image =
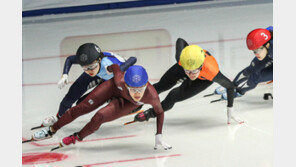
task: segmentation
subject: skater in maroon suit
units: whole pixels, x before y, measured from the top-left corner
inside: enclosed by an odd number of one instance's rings
[[[164,113],[157,93],[153,86],[148,81],[148,76],[145,69],[141,66],[133,65],[125,73],[121,72],[118,65],[115,64],[108,67],[108,71],[113,72],[114,78],[103,83],[96,88],[78,105],[70,109],[53,125],[38,132],[34,133],[33,138],[35,140],[40,140],[52,137],[59,129],[68,124],[80,116],[91,112],[96,109],[107,101],[111,100],[108,105],[99,110],[85,126],[78,132],[70,136],[63,138],[60,144],[62,146],[73,144],[77,141],[82,141],[87,136],[95,132],[103,123],[115,120],[123,116],[128,115],[131,111],[144,104],[151,104],[153,107],[157,115],[157,130],[155,138],[155,150],[159,146],[165,147],[163,149],[168,149],[173,148],[162,141],[162,129],[164,117]]]

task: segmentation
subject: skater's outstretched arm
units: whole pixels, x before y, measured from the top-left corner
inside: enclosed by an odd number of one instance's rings
[[[228,96],[227,101],[228,99],[227,107],[231,107],[233,106],[234,92],[234,84],[225,76],[219,71],[219,72],[213,80],[215,82],[216,82],[227,89],[227,98]]]
[[[162,130],[164,118],[164,111],[161,105],[158,95],[156,96],[155,97],[152,103],[152,106],[156,114],[157,122],[157,130],[156,134],[162,134]]]
[[[72,56],[68,56],[65,61],[63,70],[63,74],[68,74],[73,63],[74,64],[78,64],[77,60],[76,59],[76,55],[70,55]]]
[[[77,59],[76,61],[76,56],[74,55],[67,57],[65,62],[62,76],[58,83],[58,88],[62,89],[67,83],[68,85],[68,74],[73,63],[74,64],[78,64]]]
[[[136,63],[137,59],[136,57],[129,57],[128,60],[127,60],[122,64],[120,66],[120,70],[122,71],[126,71],[128,68]]]

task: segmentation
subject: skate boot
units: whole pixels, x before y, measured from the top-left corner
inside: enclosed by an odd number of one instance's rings
[[[61,143],[63,146],[67,146],[71,144],[75,144],[76,142],[76,140],[80,142],[81,141],[82,141],[79,137],[77,133],[73,133],[75,134],[69,136],[62,139]]]
[[[32,139],[36,141],[41,140],[47,139],[52,137],[52,136],[56,133],[52,131],[51,128],[52,127],[48,127],[41,129],[41,130],[34,133],[32,137]]]
[[[215,94],[220,95],[221,95],[226,92],[226,88],[225,88],[221,86],[220,86],[216,88],[214,92]]]
[[[58,117],[56,116],[52,116],[45,118],[42,122],[42,126],[47,127],[51,126],[58,121]]]
[[[221,97],[223,100],[227,100],[227,92],[224,92],[221,96]],[[239,97],[240,97],[242,96],[243,95],[238,92],[234,92],[234,98]]]
[[[272,100],[273,99],[273,95],[270,93],[265,93],[263,97],[264,100],[269,100],[269,98],[270,96]]]

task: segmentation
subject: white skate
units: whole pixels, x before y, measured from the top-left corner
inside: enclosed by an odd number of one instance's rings
[[[38,131],[33,134],[32,139],[36,141],[41,140],[42,140],[46,139],[51,138],[54,133],[52,131],[51,133],[50,127],[46,127],[46,128],[41,129],[43,130]]]
[[[42,121],[42,125],[45,127],[47,127],[51,126],[58,121],[58,120],[57,116],[51,116],[46,118]]]

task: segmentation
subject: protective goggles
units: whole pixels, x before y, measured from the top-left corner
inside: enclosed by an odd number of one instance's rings
[[[126,86],[129,92],[134,93],[138,93],[136,92],[140,93],[144,92],[147,86],[147,83],[145,86],[141,87],[132,87]]]
[[[83,67],[83,70],[86,71],[95,69],[98,65],[100,63],[97,62],[95,63],[90,65],[86,67]]]
[[[260,54],[264,48],[262,45],[260,48],[253,50],[254,54]]]
[[[188,70],[184,69],[185,73],[190,74],[191,73],[195,74],[199,72],[201,70],[202,66],[194,70]]]

